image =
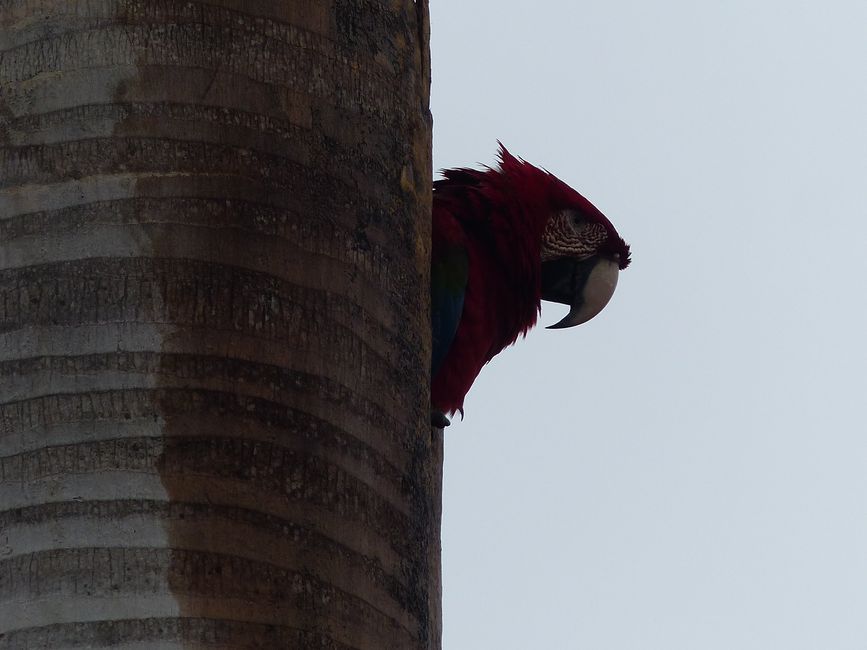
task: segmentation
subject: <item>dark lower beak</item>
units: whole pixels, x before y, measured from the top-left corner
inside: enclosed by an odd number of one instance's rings
[[[542,299],[569,305],[571,310],[563,319],[547,328],[552,329],[572,327],[590,320],[606,306],[615,290],[619,273],[619,267],[616,261],[601,256],[595,256],[581,260],[570,258],[561,258],[542,263]]]

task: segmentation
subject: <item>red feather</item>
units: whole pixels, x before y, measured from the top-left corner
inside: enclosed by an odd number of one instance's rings
[[[589,218],[602,223],[614,233],[613,225],[594,206],[576,191],[549,173],[513,156],[500,144],[500,168],[446,170],[443,179],[434,183],[433,204],[433,257],[446,246],[464,246],[468,252],[469,272],[462,317],[447,355],[432,382],[431,391],[432,406],[446,413],[463,411],[464,398],[484,365],[535,324],[540,310],[541,280],[541,241],[549,216],[566,208],[579,209]]]
[[[604,224],[610,236],[601,249],[620,254],[622,269],[629,265],[629,248],[605,216],[580,194],[551,174],[511,155],[500,142],[500,168],[468,169],[451,169],[443,172],[444,179],[434,182],[432,259],[439,259],[447,247],[460,246],[466,248],[469,267],[463,310],[454,339],[442,364],[431,382],[431,406],[445,413],[463,412],[464,398],[484,365],[533,326],[539,315],[541,297],[542,239],[549,216],[565,209],[579,210],[586,219]]]

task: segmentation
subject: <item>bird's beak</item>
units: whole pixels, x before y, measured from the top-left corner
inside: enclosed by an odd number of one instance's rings
[[[601,312],[610,300],[616,287],[619,274],[619,266],[617,261],[606,257],[594,256],[583,260],[577,260],[573,258],[560,258],[542,263],[542,299],[569,305],[571,311],[561,320],[547,328],[556,329],[572,327],[588,321]]]

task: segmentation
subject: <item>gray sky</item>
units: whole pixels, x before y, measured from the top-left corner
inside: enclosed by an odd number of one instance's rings
[[[433,1],[432,8],[434,155],[436,168],[493,161],[497,137],[514,153],[555,173],[595,202],[633,247],[633,260],[608,308],[589,324],[563,331],[536,330],[485,368],[466,401],[466,419],[447,430],[443,539],[444,577],[444,649],[863,650],[867,647],[867,440],[865,420],[867,241],[867,3],[851,1],[607,2]],[[543,325],[559,320],[566,307],[552,304],[543,311]]]

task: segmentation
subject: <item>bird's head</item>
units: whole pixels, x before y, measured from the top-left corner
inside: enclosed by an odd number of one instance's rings
[[[615,290],[620,270],[625,269],[630,263],[629,247],[606,218],[588,201],[579,195],[581,200],[550,215],[542,237],[541,250],[542,271],[541,276],[541,299],[570,305],[569,314],[548,329],[566,328],[581,324],[593,318],[607,305]]]
[[[630,264],[630,248],[607,218],[587,199],[551,173],[514,156],[500,142],[499,169],[488,168],[481,172],[466,169],[448,170],[445,174],[447,180],[438,183],[443,189],[471,187],[484,195],[489,202],[491,215],[510,215],[509,225],[516,229],[530,225],[530,231],[520,230],[518,237],[540,237],[540,247],[515,266],[523,273],[531,273],[538,281],[536,298],[569,305],[571,311],[549,329],[573,327],[592,319],[607,305],[616,287],[619,273]],[[522,219],[514,218],[515,213],[523,215]]]
[[[630,248],[607,218],[588,200],[565,183],[549,173],[511,156],[501,145],[501,154],[505,165],[521,164],[525,179],[535,177],[536,186],[545,188],[543,192],[547,215],[541,240],[541,299],[570,305],[569,314],[548,329],[568,328],[584,323],[596,316],[609,302],[617,285],[619,273],[630,264]]]

